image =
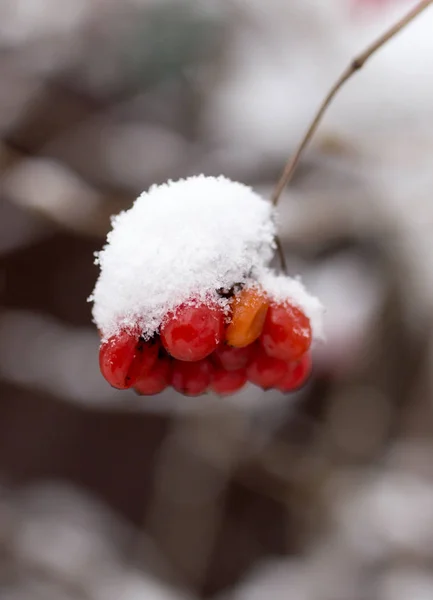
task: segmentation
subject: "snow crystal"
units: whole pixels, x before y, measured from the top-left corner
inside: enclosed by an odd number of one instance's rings
[[[273,255],[275,228],[271,205],[245,185],[223,178],[198,176],[153,187],[138,198],[131,208],[112,219],[113,228],[107,238],[107,244],[97,257],[101,272],[91,299],[94,303],[93,316],[98,327],[105,337],[115,333],[120,326],[132,326],[138,322],[145,336],[150,336],[157,330],[167,312],[191,298],[202,299],[209,296],[215,297],[218,289],[229,290],[234,284],[245,282],[255,267],[267,265]]]
[[[314,339],[324,339],[323,324],[323,318],[324,308],[321,302],[315,297],[309,294],[299,278],[293,278],[277,274],[268,269],[264,269],[258,276],[258,282],[266,291],[269,298],[278,302],[282,302],[287,301],[291,304],[301,309],[306,315],[309,318]]]
[[[121,327],[133,327],[138,325],[146,338],[152,336],[158,329],[167,313],[183,302],[211,299],[226,307],[228,300],[217,291],[228,291],[237,284],[245,284],[260,277],[259,283],[277,300],[289,298],[303,309],[311,321],[316,337],[321,336],[321,304],[309,295],[299,281],[273,275],[267,267],[273,255],[276,235],[274,207],[248,187],[221,177],[206,177],[202,175],[152,187],[138,198],[130,209],[121,213],[112,220],[113,227],[107,238],[107,244],[97,256],[96,262],[100,265],[100,275],[90,300],[94,301],[93,314],[96,325],[106,339]]]

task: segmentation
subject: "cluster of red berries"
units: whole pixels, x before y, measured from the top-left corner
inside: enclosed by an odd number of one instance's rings
[[[158,394],[170,385],[183,395],[196,396],[210,390],[221,395],[232,394],[239,390],[249,381],[265,389],[275,388],[284,392],[293,391],[306,382],[311,370],[311,357],[309,351],[312,337],[309,319],[300,309],[286,302],[278,303],[269,300],[262,290],[252,287],[243,289],[231,298],[229,323],[223,308],[214,303],[182,304],[163,321],[159,334],[146,342],[136,331],[123,330],[101,344],[99,359],[102,374],[113,387],[120,389],[132,388],[141,395],[151,395]]]

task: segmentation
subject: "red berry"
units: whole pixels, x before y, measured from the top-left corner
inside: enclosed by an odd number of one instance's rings
[[[120,389],[128,389],[134,384],[143,372],[148,370],[152,367],[156,360],[159,346],[152,341],[146,342],[134,332],[124,330],[106,340],[101,345],[99,355],[100,370],[105,379],[114,387]]]
[[[140,355],[138,374],[137,379],[143,377],[149,373],[157,363],[158,355],[161,348],[161,344],[159,338],[155,337],[145,342],[142,339],[137,346],[137,351]]]
[[[201,360],[196,362],[176,361],[174,363],[171,376],[171,383],[174,389],[182,394],[190,396],[197,396],[204,393],[209,387],[211,376],[211,370],[210,363],[206,360]]]
[[[285,392],[293,391],[301,387],[307,380],[311,372],[312,366],[312,362],[310,353],[306,353],[299,361],[288,364],[288,368],[286,374],[278,384],[277,387],[280,391]]]
[[[261,337],[261,342],[265,350],[268,355],[286,361],[296,361],[308,350],[311,344],[312,333],[309,319],[306,316],[301,310],[286,303],[282,304],[278,304],[272,303],[269,308]]]
[[[183,304],[178,307],[175,312],[169,314],[161,329],[161,339],[164,347],[174,358],[184,361],[197,361],[203,359],[214,351],[224,336],[224,314],[222,308],[214,304],[199,303],[195,305]]]
[[[245,369],[241,369],[229,371],[221,368],[213,370],[212,377],[211,387],[218,395],[227,395],[235,393],[243,387],[247,380],[246,371]]]
[[[140,377],[133,387],[140,395],[155,395],[161,392],[169,385],[170,381],[171,362],[167,355],[158,359],[156,363],[148,373]]]
[[[287,370],[287,366],[285,362],[279,359],[267,355],[262,348],[258,347],[254,357],[247,369],[247,374],[249,381],[266,390],[276,386],[278,383],[284,376]]]
[[[225,343],[221,343],[213,354],[212,358],[215,364],[228,371],[233,371],[244,368],[247,366],[251,359],[253,354],[253,344],[242,348],[231,347]]]

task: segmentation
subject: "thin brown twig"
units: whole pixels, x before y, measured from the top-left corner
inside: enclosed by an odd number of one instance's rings
[[[347,80],[349,80],[355,73],[361,69],[370,57],[403,29],[422,12],[428,7],[433,4],[433,0],[422,0],[388,30],[383,34],[364,51],[351,61],[350,65],[346,68],[332,87],[323,101],[294,154],[287,163],[280,179],[277,184],[272,197],[272,205],[277,205],[283,190],[292,178],[301,156],[317,129],[320,122],[325,112],[331,103],[334,97]]]
[[[280,239],[278,235],[275,238],[276,245],[276,249],[279,257],[281,269],[283,273],[287,274],[287,265],[286,261],[283,247]]]

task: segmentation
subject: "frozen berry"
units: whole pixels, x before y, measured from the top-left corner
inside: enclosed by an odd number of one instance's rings
[[[141,339],[137,346],[137,352],[140,356],[139,357],[139,367],[137,367],[138,375],[138,379],[146,375],[150,372],[155,365],[157,361],[158,355],[160,350],[162,350],[161,345],[159,338],[157,336],[145,342]]]
[[[254,342],[261,334],[269,304],[267,299],[263,292],[255,288],[246,288],[234,297],[231,307],[232,309],[231,322],[227,328],[225,337],[228,344],[234,347],[241,348],[248,346]]]
[[[140,395],[155,395],[163,391],[170,383],[171,360],[166,356],[165,357],[159,358],[156,363],[150,371],[139,378],[137,382],[135,383],[134,388]]]
[[[213,362],[217,365],[228,371],[233,371],[244,368],[248,365],[253,353],[253,347],[252,345],[241,348],[236,348],[224,343],[218,346],[212,356]]]
[[[156,344],[152,342],[146,342],[134,332],[124,330],[113,336],[101,344],[99,355],[100,370],[105,379],[114,387],[120,389],[128,389],[135,383],[142,373],[151,369],[157,358],[158,348]]]
[[[207,391],[210,383],[211,375],[211,369],[210,364],[207,359],[194,362],[188,362],[176,360],[173,365],[171,377],[171,384],[175,390],[185,395],[192,396],[197,396]]]
[[[235,393],[243,387],[247,381],[246,370],[244,369],[233,370],[229,371],[222,368],[218,368],[213,370],[212,376],[211,387],[213,391],[220,395],[227,395]]]
[[[201,303],[199,304],[183,304],[178,307],[175,312],[168,315],[161,329],[161,338],[163,345],[169,354],[178,360],[187,361],[197,361],[203,359],[214,351],[224,336],[224,314],[222,308],[217,305]]]
[[[269,308],[264,325],[261,340],[263,347],[268,355],[286,361],[296,361],[308,350],[311,344],[312,335],[310,321],[301,310],[287,303],[281,304],[276,304],[272,303]]]
[[[276,386],[278,383],[284,376],[287,370],[287,366],[285,362],[277,358],[269,357],[260,346],[256,348],[255,355],[247,369],[247,376],[249,380],[256,385],[266,390]]]
[[[311,356],[310,353],[305,353],[299,361],[293,363],[289,363],[287,371],[282,380],[278,383],[277,387],[280,391],[285,392],[293,391],[301,387],[307,380],[311,372],[312,366]]]

